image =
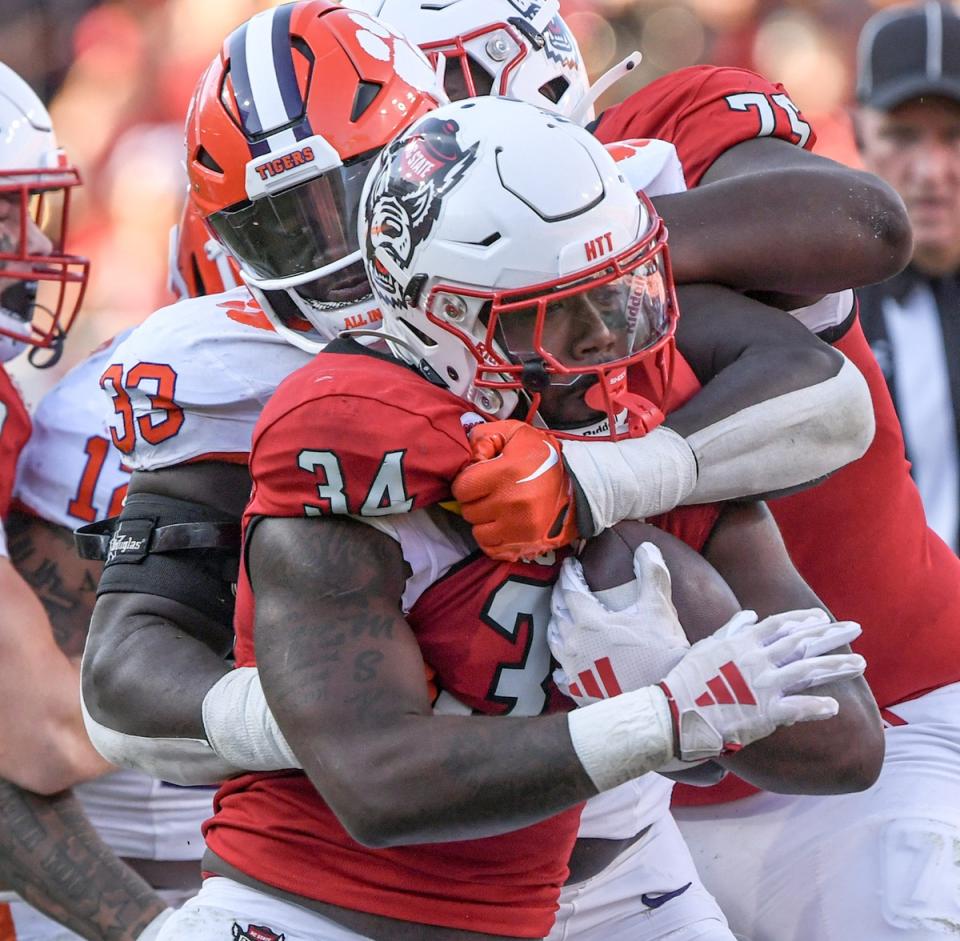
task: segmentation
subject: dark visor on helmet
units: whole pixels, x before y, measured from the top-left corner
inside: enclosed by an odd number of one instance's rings
[[[209,222],[223,243],[255,277],[261,280],[287,279],[321,269],[359,250],[357,220],[363,184],[377,154],[371,153],[308,181],[280,192],[211,214]]]

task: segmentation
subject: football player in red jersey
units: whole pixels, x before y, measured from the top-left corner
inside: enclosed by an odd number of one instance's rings
[[[117,634],[107,630],[96,632],[95,643],[91,645],[91,676],[92,709],[101,718],[128,732],[143,735],[166,736],[174,730],[181,735],[187,733],[208,755],[213,736],[199,717],[199,703],[211,683],[223,674],[225,667],[215,660],[206,664],[211,668],[189,695],[178,697],[176,704],[157,696],[166,684],[163,672],[153,668],[165,657],[159,650],[170,637],[169,621],[190,633],[208,636],[209,626],[200,618],[168,605],[158,617],[158,601],[152,600],[148,610],[143,610],[142,596],[133,598],[116,595],[106,600],[100,625],[105,625],[113,618],[113,628],[125,619],[126,627]],[[789,321],[779,327],[770,324],[770,334],[762,340],[755,331],[753,338],[762,349],[766,366],[762,373],[769,379],[772,374],[791,385],[788,391],[805,390],[818,384],[830,388],[828,380],[837,378],[840,360],[822,357],[822,350],[816,349],[802,340],[804,331],[789,332],[792,325]],[[168,490],[168,495],[187,496],[193,501],[203,493],[203,501],[222,510],[226,502],[227,483],[234,484],[237,492],[244,492],[247,477],[240,467],[210,465],[196,465],[179,469],[180,486]],[[807,182],[812,182],[818,195],[849,193],[852,184],[857,197],[855,209],[859,210],[866,206],[880,218],[886,218],[884,212],[897,207],[888,203],[888,194],[864,178],[837,177],[834,165],[819,165]],[[850,265],[850,270],[858,272],[896,264],[897,229],[894,224],[887,232],[891,237],[858,242],[865,255],[857,260],[864,263],[864,269]],[[137,655],[143,657],[144,669],[138,669],[127,656],[122,669],[116,669],[116,653],[127,649],[121,641],[131,630],[148,626],[155,631],[159,646],[155,648],[146,643],[140,643]],[[283,767],[269,762],[290,760],[280,742],[273,742],[277,747],[266,748],[256,756],[262,764],[246,764],[250,759],[238,759],[233,767]],[[786,267],[794,277],[797,259],[794,243],[782,240],[785,256],[791,265],[784,265],[785,258],[773,266],[778,276],[771,286],[786,290],[783,274]],[[783,469],[783,452],[770,455],[777,460],[753,461],[753,467],[763,472],[775,467]],[[269,739],[275,734],[268,730],[267,717],[259,715],[247,728]],[[745,346],[737,344],[729,328],[731,321],[727,321],[719,339],[729,341],[728,352],[743,352]],[[196,657],[190,655],[182,665],[181,677],[198,666]],[[692,323],[697,291],[693,293],[686,309],[690,315],[687,322]],[[716,302],[715,297],[701,300],[700,306],[708,312],[712,311]],[[843,433],[832,439],[832,445],[852,446]],[[254,689],[242,698],[243,704],[255,704],[257,700]],[[726,197],[736,203],[740,189],[727,189]],[[862,220],[855,212],[848,217],[855,231]],[[763,246],[763,261],[773,258],[769,243]],[[758,310],[748,306],[741,311],[755,323],[757,318],[749,312]],[[690,452],[681,450],[680,460],[690,466]],[[203,764],[195,758],[190,762],[192,768],[200,769]],[[827,269],[818,263],[818,271],[826,271],[828,279],[834,269]],[[739,302],[730,298],[724,305],[736,308]],[[818,455],[817,447],[805,448],[808,455]],[[735,405],[728,410],[736,414],[743,408]],[[213,482],[205,485],[201,479],[208,475]],[[698,230],[691,226],[687,231],[687,238]],[[703,354],[709,359],[712,355],[712,349],[706,349]],[[112,704],[115,710],[112,714],[103,710]],[[151,685],[155,679],[161,684],[155,690]],[[670,457],[678,454],[675,449],[668,449]],[[177,650],[184,650],[184,644],[176,642]],[[139,631],[139,639],[147,636],[146,631]],[[138,710],[136,703],[150,704]],[[155,707],[162,701],[162,711]],[[686,337],[688,348],[692,338]],[[172,475],[165,475],[168,484]],[[706,245],[718,243],[713,239]],[[230,715],[235,719],[238,713],[234,712]],[[157,483],[158,475],[151,475]],[[695,408],[689,415],[696,416]],[[791,235],[798,230],[792,227]]]
[[[891,725],[882,785],[861,795],[826,800],[755,794],[732,778],[713,791],[685,792],[682,802],[729,802],[676,812],[707,881],[737,930],[758,941],[791,937],[896,939],[935,937],[942,926],[960,921],[953,891],[957,865],[945,848],[960,834],[955,798],[957,722],[940,717],[958,715],[960,566],[947,547],[929,530],[905,461],[902,437],[884,381],[865,341],[851,294],[844,292],[793,312],[796,319],[843,351],[868,379],[878,430],[868,453],[817,487],[771,504],[791,555],[804,577],[837,615],[856,618],[865,630],[855,646],[869,659],[868,679]],[[767,287],[797,299],[881,280],[898,266],[885,267],[883,246],[908,245],[903,216],[865,177],[812,155],[814,133],[783,87],[742,69],[696,66],[662,77],[598,117],[594,130],[603,141],[656,137],[675,143],[692,193],[654,200],[677,239],[673,258],[678,281],[705,276],[745,289],[757,289],[761,272]],[[685,254],[681,242],[688,225],[732,227],[712,243],[722,247],[735,274],[718,274],[713,261]],[[510,534],[490,533],[490,541],[516,542],[516,520],[524,518],[521,498],[513,492]],[[491,491],[496,469],[491,463],[488,483],[472,478],[470,495]],[[469,55],[490,73],[483,44],[475,43]],[[495,497],[476,519],[503,518]],[[736,188],[743,196],[721,213],[711,212]],[[558,67],[531,44],[527,55],[541,58],[544,71]],[[782,849],[774,858],[757,850],[775,839]],[[490,20],[485,12],[469,24],[468,34]],[[695,207],[698,194],[702,201],[695,215],[684,216],[684,206]],[[863,214],[846,199],[862,200]],[[743,891],[745,874],[753,888]]]
[[[70,788],[96,779],[112,769],[90,745],[78,706],[79,660],[93,599],[92,588],[99,568],[75,558],[69,532],[83,514],[53,526],[21,505],[22,483],[37,459],[55,463],[61,510],[82,501],[85,459],[80,442],[67,462],[64,439],[50,443],[42,418],[32,423],[16,388],[2,365],[0,369],[0,674],[4,730],[0,756],[0,885],[20,896],[0,906],[0,933],[5,939],[146,938],[154,936],[166,904],[99,836]],[[57,144],[48,113],[36,94],[7,66],[0,64],[0,253],[0,364],[26,352],[35,366],[55,363],[80,305],[87,279],[88,260],[66,252],[70,195],[81,179]],[[82,440],[100,425],[86,416],[67,432]]]
[[[623,181],[613,160],[585,131],[520,102],[490,98],[447,106],[421,119],[386,150],[365,184],[363,242],[368,275],[383,306],[389,355],[342,339],[282,384],[257,423],[251,457],[253,487],[237,603],[237,663],[245,669],[260,661],[266,693],[304,764],[304,772],[244,775],[223,785],[207,833],[209,879],[200,895],[169,920],[160,938],[190,935],[204,941],[255,920],[277,934],[325,939],[413,937],[438,941],[539,938],[548,932],[584,800],[668,764],[666,759],[703,760],[764,737],[783,721],[836,715],[836,701],[782,695],[855,675],[859,658],[820,655],[856,634],[857,627],[795,613],[722,633],[691,648],[667,674],[663,690],[649,685],[570,713],[551,682],[545,630],[550,596],[564,551],[521,562],[498,562],[481,554],[456,515],[443,508],[452,475],[469,454],[465,430],[485,411],[507,415],[519,409],[557,424],[559,435],[606,422],[606,437],[643,420],[673,381],[675,309],[662,227],[650,207]],[[873,763],[880,764],[879,724],[864,685],[840,682],[836,689],[847,734],[872,739]],[[703,506],[662,523],[699,547],[716,518],[717,509]],[[708,707],[700,690],[718,668],[727,671],[740,692]],[[720,919],[687,935],[666,927],[648,937],[731,938]],[[625,388],[624,369],[648,368],[647,399]],[[600,225],[609,234],[607,254],[591,262],[588,235]],[[551,170],[530,166],[529,153],[549,151]],[[537,475],[547,474],[558,459],[554,440]],[[432,698],[422,680],[425,660],[434,669]],[[346,421],[366,424],[365,434],[343,436]]]
[[[405,102],[407,121],[431,93],[406,81],[411,73],[423,85],[423,59],[414,56],[396,34],[368,16],[318,1],[314,4],[287,4],[254,18],[231,36],[198,91],[190,116],[188,166],[195,199],[237,258],[260,306],[232,297],[223,299],[248,326],[270,321],[275,330],[249,331],[228,355],[219,336],[216,350],[191,335],[204,320],[199,308],[173,307],[133,334],[147,338],[103,378],[115,413],[116,433],[138,469],[125,515],[135,526],[140,504],[158,497],[174,522],[214,523],[214,548],[220,549],[250,487],[245,461],[253,422],[275,383],[290,371],[291,352],[277,350],[277,335],[312,353],[345,326],[376,325],[376,305],[368,298],[346,300],[361,289],[352,279],[356,249],[345,232],[342,214],[353,212],[352,195],[376,140],[383,144],[402,124],[391,109],[381,119],[376,95]],[[643,505],[652,513],[671,506],[694,485],[700,460],[700,481],[711,482],[710,467],[736,493],[804,484],[862,453],[873,431],[867,393],[861,378],[842,358],[790,319],[716,286],[699,286],[686,297],[680,344],[703,378],[717,374],[704,392],[646,439],[645,450],[654,452]],[[227,670],[220,657],[188,650],[179,640],[184,632],[218,648],[230,645],[232,597],[222,561],[182,566],[177,578],[152,576],[154,567],[176,562],[175,552],[153,553],[146,558],[113,558],[101,586],[84,670],[92,733],[116,761],[150,763],[150,755],[135,752],[151,738],[186,736],[197,745],[188,763],[162,772],[184,780],[210,780],[211,759],[221,775],[239,767],[265,768],[290,754],[278,741],[256,756],[218,761],[209,720],[216,714],[235,720],[240,703],[214,695],[202,720],[200,702]],[[186,656],[175,672],[183,681],[192,676],[190,693],[173,701],[163,695],[168,681],[155,664],[167,663],[173,649]],[[746,412],[734,435],[724,424],[697,456],[684,437]],[[157,366],[157,337],[168,345],[163,395],[142,377]],[[242,700],[251,711],[249,741],[260,740],[270,721],[252,707],[263,699],[251,693]],[[307,232],[309,245],[295,257],[285,257],[286,235]],[[780,415],[785,403],[794,403],[789,429],[764,418],[771,403]],[[345,52],[306,56],[303,46],[327,49],[340,42],[363,71],[343,61]],[[725,329],[719,332],[704,315],[721,303],[726,311]],[[323,145],[307,160],[307,136],[322,129]],[[790,449],[767,447],[763,461],[753,460],[751,447],[789,441]],[[138,663],[122,650],[135,632]],[[323,300],[324,288],[343,279],[339,295]],[[231,389],[221,391],[218,378],[234,372]],[[535,13],[528,11],[542,30],[551,26]],[[312,204],[302,197],[317,190]]]

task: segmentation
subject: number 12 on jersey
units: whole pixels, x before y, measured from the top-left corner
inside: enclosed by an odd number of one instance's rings
[[[113,489],[107,508],[94,505],[95,492],[106,462],[112,449],[109,440],[99,436],[92,436],[87,439],[84,450],[87,457],[75,496],[70,501],[67,508],[69,514],[90,524],[98,519],[117,515],[121,512],[127,485],[123,484]]]

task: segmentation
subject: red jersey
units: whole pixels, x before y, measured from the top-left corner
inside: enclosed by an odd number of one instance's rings
[[[0,366],[0,519],[6,516],[9,510],[16,474],[16,468],[20,453],[29,438],[31,431],[31,420],[19,392],[5,370]]]
[[[909,474],[902,434],[889,393],[856,317],[835,345],[859,368],[869,384],[876,420],[876,435],[866,454],[815,487],[770,503],[793,561],[802,575],[838,618],[859,621],[864,632],[852,647],[867,658],[867,679],[882,708],[960,680],[960,632],[956,612],[960,610],[960,561],[927,526],[919,494]],[[815,138],[782,87],[745,70],[699,66],[664,76],[601,116],[596,135],[607,143],[623,137],[657,137],[673,142],[679,152],[688,185],[695,186],[715,159],[730,146],[756,136],[774,136],[810,148]],[[674,798],[680,803],[705,803],[731,799],[756,790],[733,777],[713,789],[677,787]]]
[[[736,144],[758,137],[773,136],[812,150],[816,135],[782,85],[771,82],[748,70],[701,65],[682,69],[662,77],[600,114],[594,134],[603,142],[610,143],[635,138],[656,138],[673,143],[679,155],[688,187],[696,186],[717,157]]]
[[[325,352],[284,382],[266,407],[254,434],[250,465],[255,487],[244,518],[345,513],[381,516],[393,528],[411,571],[403,604],[425,660],[435,672],[438,712],[450,703],[486,715],[535,715],[572,708],[551,683],[552,666],[546,640],[551,594],[562,556],[553,552],[532,562],[500,563],[481,554],[460,521],[437,504],[450,499],[450,482],[470,458],[464,427],[478,420],[464,401],[432,385],[408,367],[369,353]],[[413,922],[538,939],[549,933],[579,822],[578,806],[532,826],[491,838],[386,849],[365,848],[351,839],[304,773],[250,774],[227,782],[215,798],[215,815],[204,832],[209,847],[222,858],[267,885],[334,905]],[[700,549],[716,518],[715,507],[679,509],[657,521],[662,527]],[[255,603],[245,572],[241,571],[236,610],[237,665],[252,665]]]
[[[244,518],[348,513],[388,518],[399,530],[430,512],[435,544],[428,553],[400,539],[414,583],[440,559],[438,575],[405,603],[408,618],[438,690],[477,712],[490,715],[533,715],[571,706],[553,687],[546,635],[551,590],[562,557],[553,554],[531,563],[500,563],[481,555],[460,526],[446,535],[441,501],[451,500],[450,483],[470,458],[465,426],[480,420],[463,400],[432,385],[408,367],[363,351],[354,355],[324,352],[284,382],[266,407],[254,433],[250,466],[255,488]],[[304,774],[299,774],[249,775],[227,782],[218,795],[205,838],[212,851],[259,880],[297,894],[336,905],[408,921],[539,939],[549,931],[579,822],[579,807],[518,831],[487,839],[371,850],[354,842]],[[236,606],[237,664],[253,665],[254,598],[242,572]]]

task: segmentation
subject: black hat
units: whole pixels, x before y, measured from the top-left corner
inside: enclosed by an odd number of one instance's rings
[[[858,48],[857,97],[861,104],[882,110],[891,109],[909,100],[928,95],[946,97],[960,102],[960,17],[951,5],[932,1],[924,3],[893,7],[874,15],[865,25],[860,36]]]

